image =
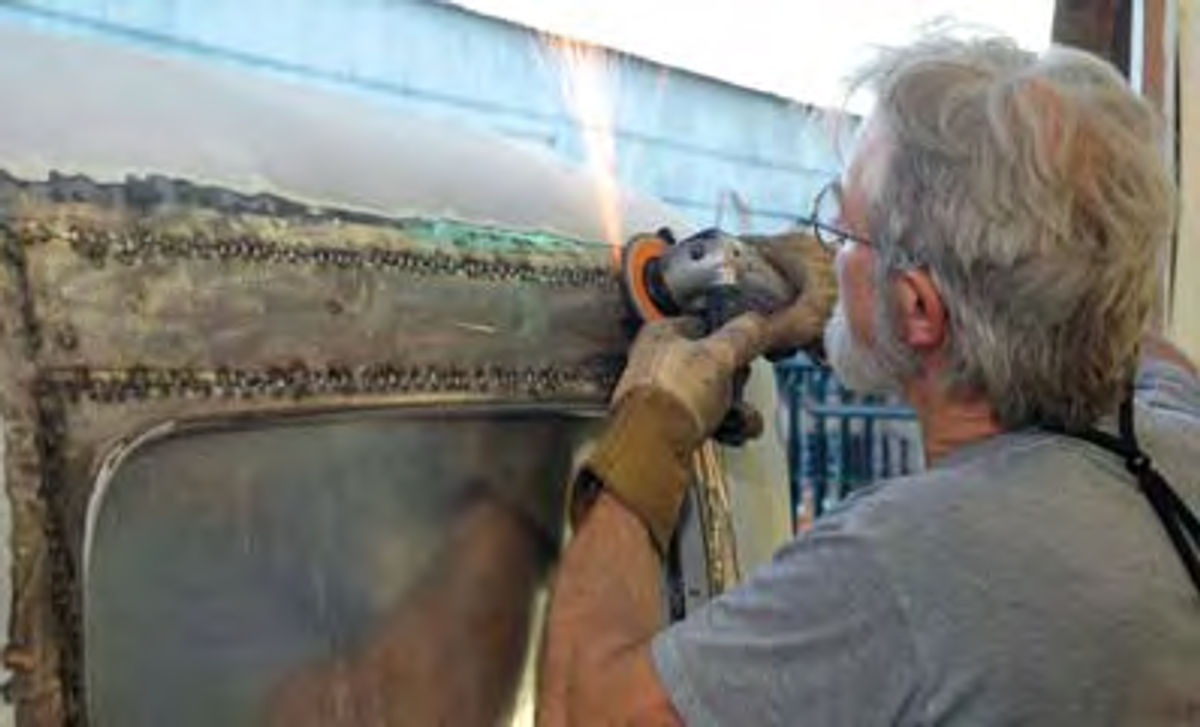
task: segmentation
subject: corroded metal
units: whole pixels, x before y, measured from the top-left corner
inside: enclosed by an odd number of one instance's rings
[[[22,724],[82,723],[80,576],[85,515],[97,469],[106,451],[163,422],[401,406],[529,403],[572,411],[601,411],[619,371],[628,340],[619,290],[605,246],[538,233],[524,233],[436,220],[392,220],[158,178],[104,184],[62,175],[31,183],[0,174],[0,301],[3,305],[0,353],[0,398],[6,430],[6,480],[14,511],[14,608],[6,662],[15,675],[9,690]]]

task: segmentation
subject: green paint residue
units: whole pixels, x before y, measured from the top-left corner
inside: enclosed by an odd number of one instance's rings
[[[573,238],[546,232],[513,230],[446,219],[412,218],[400,221],[400,226],[405,232],[418,238],[465,248],[503,250],[552,250],[608,247],[604,242]]]

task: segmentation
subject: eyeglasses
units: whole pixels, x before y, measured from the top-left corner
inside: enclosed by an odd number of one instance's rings
[[[840,180],[832,180],[821,189],[814,199],[812,214],[809,218],[800,221],[811,226],[819,242],[828,248],[836,250],[850,241],[869,246],[873,244],[870,240],[846,231],[842,226],[842,210],[843,192]]]

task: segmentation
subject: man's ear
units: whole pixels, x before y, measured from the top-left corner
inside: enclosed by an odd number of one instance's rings
[[[933,351],[941,346],[947,334],[947,320],[945,307],[937,287],[928,273],[922,270],[907,270],[894,277],[898,317],[897,324],[898,332],[909,346],[918,351]]]

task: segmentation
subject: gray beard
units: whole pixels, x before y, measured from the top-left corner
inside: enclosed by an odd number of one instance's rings
[[[839,300],[832,315],[827,322],[824,334],[824,343],[829,363],[839,380],[850,389],[863,394],[887,394],[898,393],[900,389],[899,376],[888,363],[887,358],[876,346],[867,345],[858,339],[851,328],[843,303]],[[885,331],[877,331],[877,335],[884,335]]]

